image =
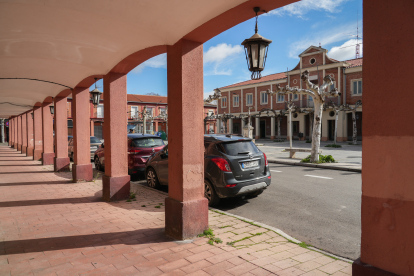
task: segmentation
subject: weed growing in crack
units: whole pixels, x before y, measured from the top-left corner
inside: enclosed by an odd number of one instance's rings
[[[205,237],[209,239],[207,243],[211,245],[214,245],[214,243],[222,243],[222,240],[220,238],[216,238],[214,232],[213,234],[213,230],[210,228],[209,228],[203,232],[204,233],[198,235],[198,237]]]

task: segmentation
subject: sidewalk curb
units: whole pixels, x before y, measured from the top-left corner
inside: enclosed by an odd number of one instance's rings
[[[318,168],[335,170],[346,171],[356,172],[361,173],[362,171],[362,169],[351,168],[335,166],[325,165],[314,164],[308,163],[297,162],[293,162],[274,160],[270,160],[269,158],[268,162],[270,163],[285,164],[285,165],[298,166],[311,167]]]
[[[219,213],[245,221],[255,224],[261,227],[275,232],[281,236],[287,239],[296,244],[298,244],[302,243],[302,242],[292,237],[281,230],[275,227],[270,226],[266,224],[260,222],[254,221],[250,219],[236,215],[217,209],[210,207],[209,206],[209,210]],[[333,254],[314,247],[312,246],[307,247],[312,250],[316,251],[320,253],[340,260],[351,263],[353,262],[353,260],[347,259]],[[140,186],[145,188],[159,193],[168,196],[168,193],[151,188],[140,183],[145,182],[143,181],[134,181],[136,185],[140,185]]]

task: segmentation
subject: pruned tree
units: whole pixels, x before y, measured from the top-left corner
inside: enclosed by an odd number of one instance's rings
[[[292,111],[297,108],[296,107],[292,100],[288,101],[285,101],[286,107],[287,110],[289,114],[288,118],[289,122],[288,121],[289,135],[290,145],[290,149],[292,149],[292,138],[293,134],[292,131]]]
[[[250,131],[252,128],[251,120],[252,116],[250,112],[250,111],[252,107],[248,107],[248,114],[241,114],[240,113],[239,118],[243,121],[243,123],[246,118],[248,119],[247,124],[248,131],[247,131],[249,134],[250,135],[251,131]],[[254,137],[249,137],[251,136],[248,137],[252,139]]]
[[[326,91],[328,87],[332,84],[334,79],[329,75],[324,76],[324,83],[320,86],[313,84],[309,79],[309,71],[305,70],[302,74],[301,79],[305,81],[306,89],[292,88],[288,86],[281,87],[279,83],[276,87],[276,91],[267,90],[267,93],[271,95],[279,93],[282,94],[300,94],[309,96],[313,98],[314,106],[314,122],[312,138],[311,162],[319,162],[319,154],[321,135],[321,125],[323,106],[325,102],[325,97],[327,96],[336,97],[340,95],[337,89],[335,88],[330,91]]]
[[[168,106],[166,106],[164,111],[161,111],[160,111],[158,116],[154,118],[158,118],[164,120],[166,123],[166,132],[168,137],[168,111],[167,113],[168,109]],[[161,108],[159,109],[161,110]]]
[[[209,95],[207,99],[204,99],[204,104],[210,103],[219,99],[222,97],[220,89],[216,88],[215,90],[214,88],[214,93],[213,95]]]
[[[355,103],[355,105],[356,106],[352,107],[348,104],[344,105],[344,111],[350,111],[352,112],[353,130],[353,142],[352,142],[355,146],[357,143],[357,132],[356,117],[356,113],[357,109],[361,104],[362,106],[362,102],[363,101],[359,100]]]

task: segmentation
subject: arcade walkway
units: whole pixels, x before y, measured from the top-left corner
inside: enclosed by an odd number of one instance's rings
[[[351,275],[351,264],[333,259],[316,252],[308,250],[290,242],[273,232],[247,223],[235,218],[209,211],[210,225],[217,237],[223,240],[222,244],[212,246],[207,244],[207,238],[198,238],[193,241],[175,242],[164,235],[164,205],[165,195],[141,186],[133,185],[136,192],[136,201],[102,202],[102,182],[99,175],[95,175],[93,182],[71,183],[72,174],[68,172],[55,173],[52,166],[42,166],[39,161],[35,161],[6,146],[0,146],[0,275],[190,275],[329,275],[342,276]],[[235,246],[226,245],[227,242],[235,242]],[[237,242],[246,237],[250,238]]]

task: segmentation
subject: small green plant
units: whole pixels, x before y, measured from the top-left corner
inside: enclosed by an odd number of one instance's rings
[[[136,201],[135,197],[133,200],[134,201]]]
[[[252,237],[261,235],[264,234],[260,232],[260,233],[253,234],[250,236],[245,237],[239,240],[234,241],[230,242],[227,242],[227,245],[233,246],[235,243],[248,239],[252,238]]]
[[[160,206],[164,205],[162,204],[164,203],[159,203]]]
[[[162,207],[158,205],[153,208],[158,208],[158,209]]]
[[[229,227],[231,227],[231,225],[228,225],[219,227],[221,229]]]
[[[281,139],[274,139],[273,142],[285,142],[285,140]]]
[[[131,199],[129,199],[125,202],[131,202]]]
[[[305,243],[306,242],[302,242],[298,244],[299,246],[307,249],[310,245]]]
[[[351,142],[349,142],[348,145],[361,145],[359,144],[354,144]]]
[[[136,197],[135,193],[131,192],[130,193],[130,199],[135,199]]]
[[[343,146],[336,144],[329,144],[324,147],[340,148]]]
[[[310,140],[306,140],[306,143],[312,143],[312,141]]]
[[[332,155],[321,155],[320,153],[319,158],[319,162],[312,162],[315,163],[334,163],[336,162]],[[307,157],[301,160],[301,162],[306,163],[310,163],[311,161],[310,162],[311,155],[308,155]]]
[[[146,207],[146,205],[141,205],[141,207]]]
[[[203,233],[198,235],[198,237],[207,237],[209,239],[207,243],[211,245],[213,245],[215,243],[222,243],[222,240],[220,238],[216,238],[214,234],[212,229],[210,228],[209,227],[206,231],[205,229]]]

